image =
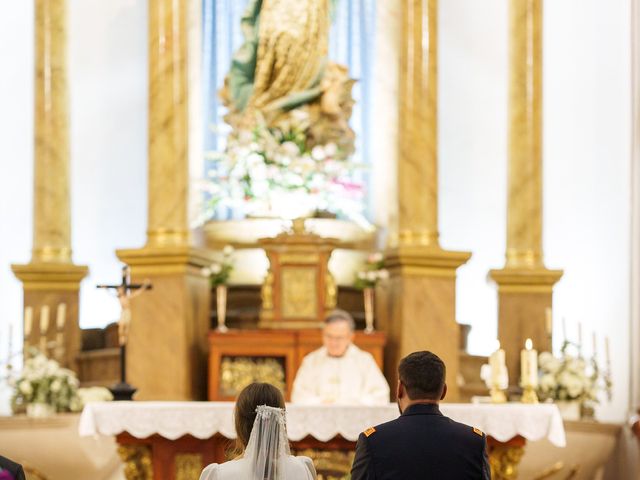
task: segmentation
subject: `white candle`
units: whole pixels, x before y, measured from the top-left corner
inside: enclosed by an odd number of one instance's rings
[[[567,341],[566,322],[566,320],[564,316],[562,318],[562,323],[563,341],[565,342]]]
[[[592,338],[593,354],[593,358],[596,359],[597,355],[597,342],[596,335],[595,331],[593,332],[592,333]]]
[[[11,362],[12,350],[13,327],[13,323],[9,323],[8,328],[8,354],[9,362]]]
[[[552,319],[552,309],[548,306],[545,311],[545,320],[546,332],[548,336],[552,335],[553,324]]]
[[[531,339],[528,338],[525,343],[525,348],[521,352],[521,383],[523,387],[537,387],[538,381],[537,352],[533,347]]]
[[[581,322],[578,322],[578,347],[580,354],[582,351],[582,326]]]
[[[506,367],[505,358],[505,350],[500,348],[500,343],[501,342],[497,341],[497,345],[495,350],[490,356],[489,360],[489,364],[491,368],[491,381],[492,385],[500,385],[501,381],[501,377]]]
[[[56,324],[58,331],[63,330],[66,318],[66,303],[62,303],[58,305],[57,310]]]
[[[24,315],[24,337],[28,337],[30,334],[32,330],[33,314],[33,307],[29,306],[25,308]]]
[[[605,338],[605,357],[606,361],[607,369],[610,373],[611,369],[610,356],[609,342],[609,338],[607,335]]]
[[[40,318],[40,333],[41,335],[45,335],[48,329],[49,323],[49,306],[45,305],[41,307]]]

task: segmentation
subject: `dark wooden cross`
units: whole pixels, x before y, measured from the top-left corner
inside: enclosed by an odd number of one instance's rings
[[[129,304],[130,300],[144,291],[152,288],[151,282],[146,282],[142,284],[135,284],[130,282],[130,270],[128,266],[124,266],[122,272],[122,282],[118,285],[97,285],[97,288],[109,290],[115,290],[121,305],[121,317],[118,323],[118,334],[120,349],[120,374],[121,378],[119,383],[110,388],[115,400],[132,400],[133,395],[137,389],[126,382],[126,347],[129,325],[131,318],[130,306]]]

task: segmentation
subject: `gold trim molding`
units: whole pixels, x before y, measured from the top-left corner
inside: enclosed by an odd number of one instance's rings
[[[491,270],[488,275],[498,286],[499,293],[551,293],[554,285],[559,281],[563,274],[563,270],[552,270],[542,267],[538,268],[506,268],[498,270]]]
[[[89,272],[88,267],[79,265],[54,263],[32,263],[24,265],[13,264],[11,268],[14,274],[23,284],[24,290],[35,291],[78,291],[82,280]]]
[[[392,276],[436,276],[450,278],[455,278],[457,269],[468,261],[471,256],[470,252],[447,251],[437,247],[433,248],[416,246],[399,246],[401,247],[392,248],[387,251],[385,265],[390,272]]]
[[[147,246],[140,249],[121,249],[116,251],[117,257],[123,262],[136,269],[136,274],[141,275],[165,275],[189,273],[193,275],[201,275],[201,269],[212,264],[215,260],[213,253],[207,250],[188,246],[158,247],[151,247]]]

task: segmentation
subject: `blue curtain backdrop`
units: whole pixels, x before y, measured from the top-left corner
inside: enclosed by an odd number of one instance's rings
[[[357,135],[355,161],[370,166],[369,150],[373,60],[374,62],[375,0],[338,0],[335,16],[330,37],[330,59],[349,66],[350,76],[358,80],[353,91],[356,102],[351,120],[351,124]],[[222,86],[231,61],[231,56],[241,43],[240,18],[248,0],[203,0],[203,92],[205,119],[204,145],[205,152],[220,151],[224,148],[224,138],[228,130],[222,119],[225,112],[217,96],[218,89]],[[366,170],[357,178],[365,183],[365,189],[368,193],[365,200],[366,216],[371,220],[371,193],[368,187],[369,172]],[[226,219],[238,216],[237,212],[222,210],[217,212],[217,218]],[[209,169],[211,164],[207,164],[204,168]]]

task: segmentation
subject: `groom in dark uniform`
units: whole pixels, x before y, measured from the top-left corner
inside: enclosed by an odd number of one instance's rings
[[[6,458],[7,457],[0,456],[0,479],[5,480],[25,480],[25,475],[22,466]]]
[[[359,435],[351,475],[351,480],[398,480],[427,479],[442,480],[491,479],[488,460],[485,434],[476,428],[453,421],[440,412],[438,402],[445,397],[447,388],[445,382],[445,365],[437,355],[427,351],[420,351],[411,354],[401,360],[399,367],[399,378],[396,394],[401,416],[397,419],[368,429]]]

